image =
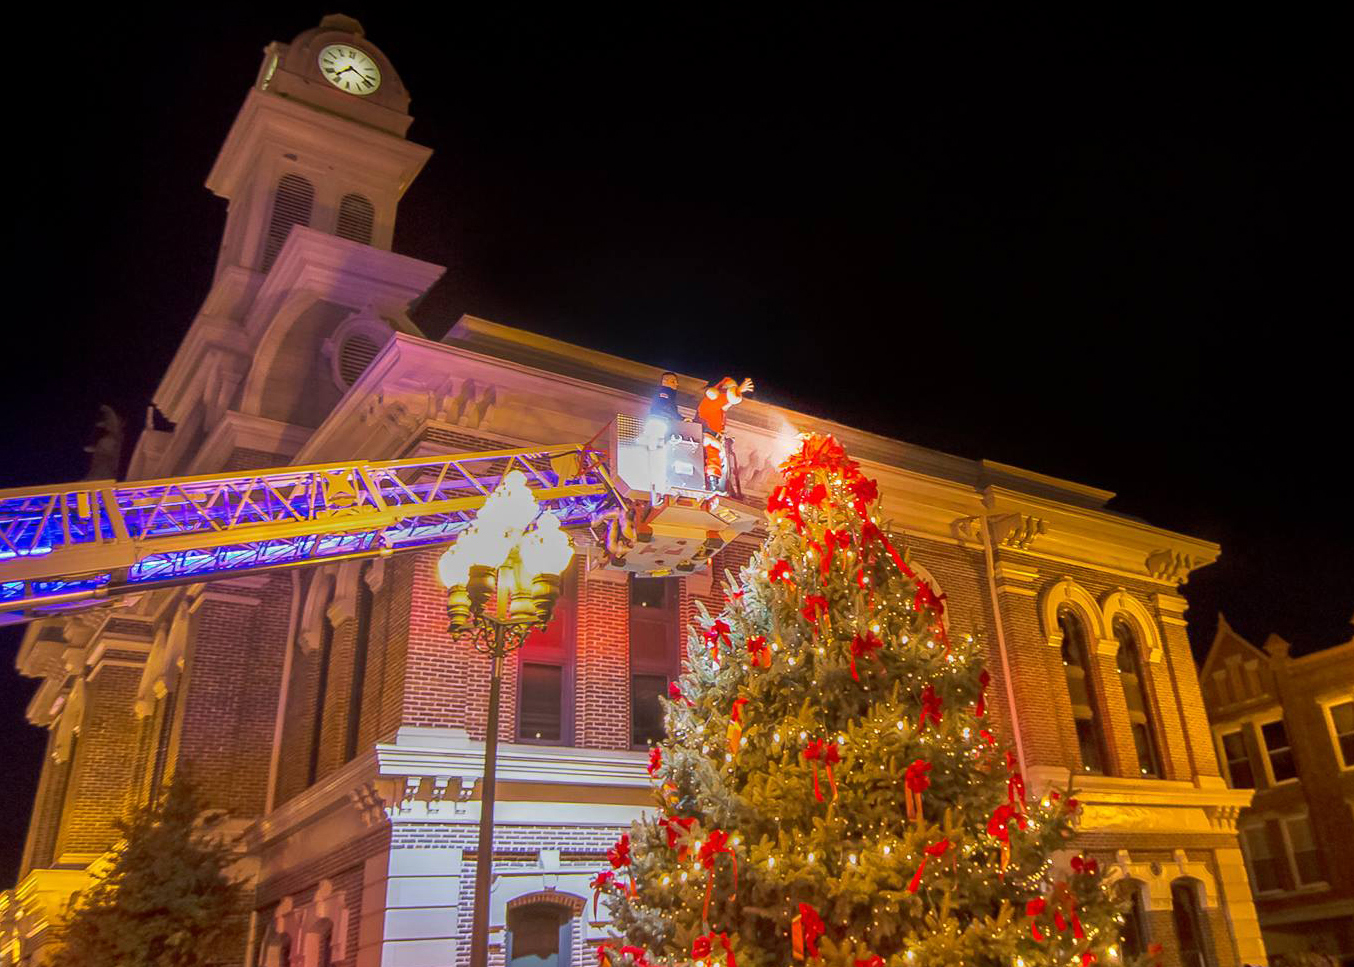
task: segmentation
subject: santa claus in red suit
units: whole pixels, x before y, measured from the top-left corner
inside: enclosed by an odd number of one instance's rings
[[[724,435],[727,410],[742,401],[744,396],[754,391],[754,382],[747,377],[739,384],[729,377],[725,377],[715,384],[706,386],[696,412],[696,419],[702,425],[705,472],[707,489],[721,493],[725,488],[726,467]]]

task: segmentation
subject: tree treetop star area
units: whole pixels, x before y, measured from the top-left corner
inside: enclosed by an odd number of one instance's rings
[[[1350,414],[1331,204],[1346,169],[1334,59],[1270,22],[1192,36],[1181,26],[940,24],[751,15],[442,12],[435,20],[358,7],[327,16],[308,10],[131,12],[77,31],[43,10],[12,26],[16,77],[11,277],[33,293],[11,312],[0,489],[0,643],[17,670],[0,678],[14,808],[0,845],[0,967],[52,957],[71,896],[119,908],[105,867],[134,882],[149,839],[113,857],[121,819],[149,830],[154,807],[183,775],[240,855],[237,919],[213,941],[238,965],[590,965],[827,962],[864,966],[1134,962],[1237,967],[1307,950],[1353,956],[1354,876],[1323,856],[1354,846],[1354,711],[1345,658],[1354,606],[1354,531],[1337,506]]]

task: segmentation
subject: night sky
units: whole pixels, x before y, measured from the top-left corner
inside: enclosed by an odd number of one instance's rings
[[[442,7],[438,17],[349,3],[413,94],[411,137],[436,152],[401,204],[394,249],[449,269],[414,317],[434,339],[466,312],[698,376],[755,376],[757,397],[970,458],[994,459],[1118,492],[1112,508],[1222,544],[1224,557],[1185,586],[1196,655],[1211,642],[1218,611],[1256,644],[1275,631],[1302,653],[1348,640],[1354,605],[1354,530],[1346,503],[1351,430],[1347,227],[1336,202],[1348,193],[1346,53],[1321,47],[1331,27],[1266,23],[1189,31],[1182,24],[917,22],[753,16],[631,9],[586,22],[575,6],[553,17]],[[201,186],[271,39],[289,40],[327,10],[276,5],[228,14],[105,12],[117,22],[85,21],[49,4],[59,21],[10,24],[8,112],[9,291],[0,420],[0,487],[81,478],[99,402],[111,403],[134,429],[209,285],[226,206]],[[0,669],[0,733],[7,751],[8,809],[0,830],[0,885],[13,882],[40,763],[43,735],[22,719],[35,683]],[[0,631],[6,670],[20,637]]]

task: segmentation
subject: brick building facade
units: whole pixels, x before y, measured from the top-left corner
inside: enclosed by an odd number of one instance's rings
[[[1271,954],[1279,956],[1313,949],[1354,962],[1354,641],[1293,659],[1287,642],[1272,634],[1260,650],[1236,633],[1220,615],[1218,630],[1202,669],[1201,678],[1216,747],[1227,781],[1233,788],[1256,790],[1252,805],[1241,813],[1238,824],[1264,940]]]
[[[113,838],[112,818],[153,795],[177,769],[192,769],[213,805],[229,809],[248,846],[241,864],[256,886],[247,964],[362,967],[467,963],[488,661],[449,635],[433,551],[157,590],[28,628],[17,665],[40,682],[28,716],[52,735],[18,886],[0,899],[0,963],[40,963],[47,928]],[[272,44],[207,182],[230,202],[216,280],[154,398],[175,429],[142,432],[128,478],[590,440],[619,413],[642,414],[659,369],[465,316],[438,342],[423,337],[406,312],[444,270],[388,251],[397,202],[430,153],[406,140],[408,98],[391,63],[345,18],[332,18],[286,45]],[[1251,794],[1224,784],[1186,636],[1180,584],[1219,553],[1216,546],[1107,511],[1110,493],[987,461],[960,459],[752,400],[739,407],[731,427],[749,500],[765,498],[788,429],[833,432],[878,480],[895,533],[947,597],[953,627],[984,631],[996,682],[992,714],[1035,788],[1076,778],[1086,815],[1079,845],[1118,872],[1135,905],[1125,944],[1163,943],[1166,967],[1237,967],[1266,959],[1234,823]],[[757,544],[756,533],[726,546],[703,572],[655,582],[575,561],[555,627],[508,665],[500,737],[490,957],[508,962],[513,941],[538,952],[554,945],[579,967],[605,928],[592,914],[587,884],[619,831],[653,804],[644,765],[656,683],[675,673],[697,602],[718,611],[724,570],[741,567]],[[381,89],[361,99],[325,84],[316,59],[338,43],[362,49],[380,67]],[[679,391],[689,405],[705,381],[683,376]]]

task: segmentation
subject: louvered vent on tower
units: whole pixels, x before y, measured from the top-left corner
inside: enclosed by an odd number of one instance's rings
[[[336,232],[336,236],[365,244],[371,244],[374,220],[374,208],[371,202],[362,195],[353,193],[345,195],[340,201]]]
[[[358,333],[345,338],[338,349],[338,373],[343,388],[351,387],[370,364],[380,349],[378,343],[369,335]]]
[[[266,238],[261,268],[265,272],[269,270],[294,225],[309,225],[313,208],[314,188],[308,180],[298,174],[290,173],[281,178],[275,190],[273,208]]]

